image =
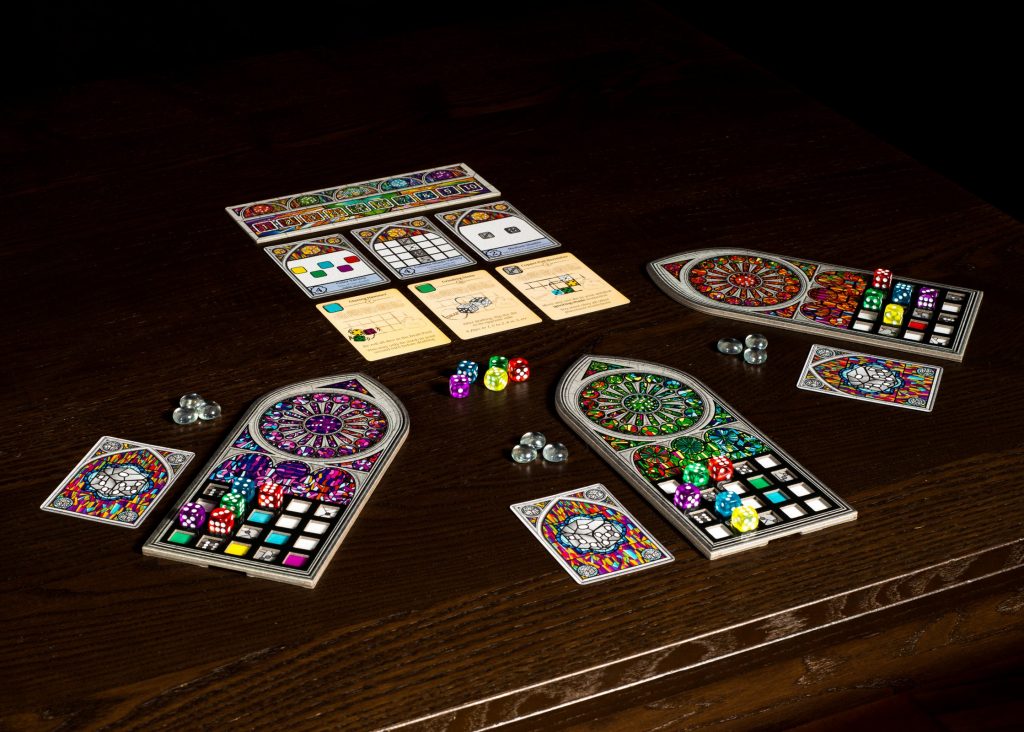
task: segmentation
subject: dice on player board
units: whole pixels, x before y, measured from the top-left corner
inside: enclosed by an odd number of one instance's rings
[[[188,529],[197,529],[202,526],[206,519],[206,509],[201,505],[194,502],[185,502],[179,510],[178,522],[181,527]]]
[[[884,290],[888,288],[892,280],[892,271],[888,269],[879,268],[874,271],[873,280],[873,286]]]
[[[901,325],[903,320],[904,308],[900,305],[891,303],[885,307],[883,314],[883,322],[888,325]]]
[[[934,309],[938,295],[938,290],[930,287],[922,287],[918,292],[917,307],[925,309]]]
[[[869,288],[865,291],[861,306],[866,310],[878,311],[882,307],[885,297],[884,291],[876,288]]]
[[[211,534],[228,535],[233,530],[235,522],[235,514],[228,508],[220,507],[212,510],[209,517],[208,529]]]
[[[699,487],[706,485],[709,481],[709,471],[706,464],[699,462],[690,462],[685,467],[683,471],[682,478],[683,482],[692,484]]]
[[[892,302],[902,305],[907,305],[910,303],[914,288],[910,283],[904,282],[897,282],[894,286],[892,292]]]
[[[284,489],[282,485],[270,479],[264,479],[259,486],[257,496],[257,503],[259,507],[275,510],[279,509],[282,505]]]
[[[223,496],[220,502],[220,506],[229,510],[237,517],[242,517],[245,511],[246,505],[246,497],[240,493],[230,492]]]
[[[256,489],[256,482],[253,478],[247,477],[236,477],[231,480],[231,492],[242,495],[247,501],[251,501],[255,495]]]
[[[707,466],[709,475],[712,481],[718,482],[730,480],[733,474],[733,463],[728,457],[722,456],[715,456],[708,459]]]
[[[530,377],[530,368],[527,360],[522,357],[514,357],[509,360],[507,368],[510,380],[514,382],[524,382]]]

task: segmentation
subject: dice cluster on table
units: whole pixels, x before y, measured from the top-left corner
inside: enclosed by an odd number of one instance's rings
[[[540,455],[547,462],[559,463],[567,461],[568,455],[568,449],[564,444],[555,442],[549,443],[543,433],[532,431],[524,434],[520,439],[519,443],[512,448],[511,455],[514,461],[521,464],[532,462]]]
[[[530,373],[530,367],[527,359],[519,356],[510,359],[501,355],[494,355],[489,358],[488,367],[481,380],[486,389],[493,391],[500,391],[505,389],[509,382],[519,383],[528,380]],[[470,360],[463,360],[458,363],[455,374],[449,377],[449,393],[454,398],[464,398],[469,396],[471,385],[479,378],[479,364]]]
[[[746,363],[754,365],[766,363],[768,340],[763,334],[748,334],[742,342],[736,338],[722,338],[717,343],[717,350],[721,353],[728,355],[741,355]]]
[[[179,397],[179,406],[172,412],[172,420],[176,423],[182,425],[194,423],[198,420],[208,421],[216,419],[221,416],[221,407],[217,402],[205,400],[199,393],[190,393]]]
[[[682,473],[682,482],[676,487],[673,502],[675,506],[684,511],[699,507],[701,497],[701,489],[712,481],[716,483],[728,481],[732,478],[734,470],[732,461],[726,456],[712,456],[705,461],[693,461],[686,464]],[[728,520],[736,530],[745,533],[757,528],[759,520],[757,510],[743,505],[741,497],[734,491],[725,490],[715,495],[715,510],[719,515]]]

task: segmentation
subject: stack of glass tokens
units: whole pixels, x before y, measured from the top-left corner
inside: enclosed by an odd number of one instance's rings
[[[565,462],[568,457],[568,449],[563,443],[548,443],[545,435],[539,432],[527,432],[521,438],[519,443],[512,448],[511,454],[514,461],[518,463],[528,463],[536,460],[539,454],[548,462],[558,463]]]
[[[738,338],[721,338],[717,344],[717,350],[721,353],[728,355],[738,355],[742,353],[744,361],[749,364],[758,365],[765,363],[767,359],[768,340],[763,334],[748,334],[742,343]]]
[[[221,416],[221,407],[217,402],[207,401],[197,393],[189,393],[180,397],[178,407],[172,412],[172,418],[175,423],[182,425],[194,423],[198,420],[208,421],[213,420]]]

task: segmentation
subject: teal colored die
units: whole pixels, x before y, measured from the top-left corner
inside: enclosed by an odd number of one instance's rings
[[[742,500],[738,494],[732,491],[723,491],[716,496],[715,501],[715,510],[723,519],[730,519],[732,515],[733,510],[742,506]]]

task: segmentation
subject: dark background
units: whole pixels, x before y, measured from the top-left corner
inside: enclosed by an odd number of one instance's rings
[[[727,4],[658,5],[703,30],[1019,220],[1024,216],[1024,205],[1012,182],[1021,162],[1021,113],[1016,109],[1022,56],[1013,23],[1004,14],[975,7],[953,14],[894,7],[824,7],[815,12],[766,5],[756,8]],[[17,110],[80,83],[112,78],[162,76],[172,79],[210,72],[231,59],[298,49],[319,49],[335,55],[357,38],[378,40],[380,59],[353,59],[353,70],[388,67],[384,59],[402,62],[408,74],[415,66],[415,50],[401,44],[407,29],[462,26],[467,32],[517,37],[527,47],[553,5],[577,13],[582,34],[595,2],[546,3],[529,1],[498,5],[460,2],[423,5],[405,10],[401,5],[350,3],[298,5],[294,14],[285,6],[222,1],[199,5],[159,4],[33,4],[8,13],[4,52],[8,79],[4,105],[12,108],[7,122],[18,124]],[[601,3],[631,14],[651,14],[647,4]],[[454,74],[458,68],[458,48],[452,48]],[[585,68],[578,83],[586,84]]]

